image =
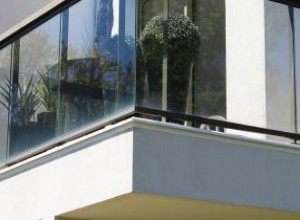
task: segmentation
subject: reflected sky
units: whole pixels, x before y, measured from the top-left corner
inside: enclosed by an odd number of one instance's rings
[[[97,11],[99,3],[106,2],[102,0],[90,0],[88,1],[82,1],[77,4],[73,6],[69,9],[69,37],[68,41],[69,45],[69,52],[72,53],[72,49],[75,50],[73,53],[78,53],[73,55],[69,53],[69,58],[77,58],[85,56],[84,51],[85,53],[86,48],[92,48],[96,37],[97,27]],[[119,0],[113,0],[112,4],[113,10],[113,21],[111,31],[111,37],[118,35],[119,31]]]

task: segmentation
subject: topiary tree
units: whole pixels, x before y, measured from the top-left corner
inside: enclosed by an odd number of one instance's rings
[[[165,51],[167,51],[168,63],[168,110],[180,112],[184,112],[186,104],[186,100],[188,91],[188,83],[192,64],[195,57],[197,56],[201,40],[200,34],[197,26],[186,16],[179,14],[170,14],[167,20],[164,20],[162,15],[154,17],[148,22],[143,31],[143,35],[139,43],[142,56],[147,70],[149,81],[150,105],[159,101],[161,102],[162,80],[162,64]]]

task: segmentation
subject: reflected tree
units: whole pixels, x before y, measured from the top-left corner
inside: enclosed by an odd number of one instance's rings
[[[169,14],[167,22],[164,20],[162,16],[157,16],[151,19],[144,28],[143,35],[140,41],[142,56],[145,62],[149,80],[150,105],[157,105],[153,103],[161,103],[162,85],[162,71],[163,67],[162,62],[164,54],[164,47],[167,47],[168,69],[168,83],[167,106],[170,111],[184,112],[186,107],[186,102],[188,91],[188,83],[191,76],[191,67],[200,45],[200,34],[197,26],[186,16],[175,13],[173,14]],[[165,36],[165,28],[167,31],[167,36]]]
[[[201,37],[201,44],[197,46],[198,51],[194,59],[192,86],[192,93],[191,104],[192,114],[204,116],[220,115],[225,117],[226,113],[226,71],[225,38],[225,0],[169,0],[169,14],[177,13],[189,17],[198,29]],[[139,0],[139,15],[138,32],[141,39],[142,37],[142,32],[149,21],[155,17],[163,13],[162,1],[150,0]],[[138,103],[144,105],[147,94],[147,75],[144,74],[146,70],[140,57],[142,51],[138,46],[138,62],[139,74],[137,75],[138,85]],[[168,67],[170,72],[172,67]]]

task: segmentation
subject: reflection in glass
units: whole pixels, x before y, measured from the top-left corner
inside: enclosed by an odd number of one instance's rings
[[[294,25],[295,53],[295,81],[296,89],[295,87],[296,93],[296,120],[297,118],[296,124],[296,128],[297,128],[296,132],[299,133],[300,133],[300,43],[299,39],[300,33],[300,9],[298,8],[294,8]]]
[[[211,1],[201,0],[193,2],[193,10],[188,10],[188,13],[193,13],[193,16],[201,34],[201,44],[199,48],[199,53],[194,66],[195,72],[193,80],[194,80],[194,88],[193,92],[194,96],[194,114],[207,117],[213,117],[221,119],[226,117],[226,88],[225,84],[226,80],[226,59],[225,26],[225,0],[217,0]]]
[[[266,14],[266,90],[266,105],[267,103],[266,116],[267,128],[292,132],[295,132],[294,89],[294,77],[293,32],[291,12],[289,6],[269,1],[267,1]]]
[[[166,102],[167,110],[177,112],[210,117],[216,115],[224,118],[226,113],[225,81],[225,0],[209,1],[180,0],[160,1],[152,1],[139,1],[138,34],[139,32],[138,65],[139,72],[138,81],[138,95],[137,104],[148,107],[162,109],[165,101]],[[163,84],[167,86],[167,99],[163,100]],[[163,76],[165,70],[167,73],[167,83],[163,82]],[[162,2],[167,2],[166,6]],[[165,58],[168,62],[163,62]]]
[[[135,0],[122,1],[114,0],[92,0],[88,1],[82,1],[72,7],[63,13],[67,18],[64,19],[70,22],[64,23],[63,30],[68,34],[62,35],[65,46],[65,50],[66,58],[61,61],[62,65],[60,81],[60,92],[59,133],[62,134],[111,114],[132,105],[134,100],[135,67],[135,25]],[[118,19],[121,15],[122,19]]]
[[[138,35],[139,39],[137,47],[137,73],[137,105],[145,106],[145,107],[161,109],[162,83],[162,69],[156,68],[156,74],[151,69],[151,65],[147,67],[146,61],[144,57],[144,53],[141,43],[144,33],[143,33],[146,26],[151,20],[151,19],[163,14],[163,5],[164,1],[160,0],[153,0],[149,1],[145,0],[138,0]],[[162,59],[161,54],[156,54],[152,54],[157,55],[157,59],[152,60],[154,66],[162,66]],[[153,74],[159,76],[153,79],[148,77],[148,68]],[[156,49],[162,49],[160,48],[153,48]]]
[[[1,86],[0,127],[1,132],[0,161],[5,160],[6,155],[15,156],[49,140],[87,125],[126,108],[133,106],[135,98],[135,19],[135,0],[120,1],[116,0],[85,0],[78,3],[49,20],[14,42],[11,46],[0,51],[0,77],[3,83]],[[6,141],[9,146],[9,152],[6,154]],[[9,121],[10,134],[7,135]]]
[[[90,1],[82,1],[69,9],[69,17],[67,45],[67,57],[65,69],[61,72],[61,85],[60,132],[64,133],[102,117],[112,110],[115,97],[116,78],[118,67],[118,46],[117,31],[112,37],[112,30],[114,23],[118,23],[118,17],[114,17],[112,1],[96,0]],[[104,96],[109,97],[106,101]]]
[[[0,50],[0,83],[1,81],[0,90],[0,164],[5,161],[7,152],[8,130],[9,108],[10,110],[9,102],[10,104],[10,95],[9,93],[10,79],[11,53],[11,46],[8,46]]]
[[[6,142],[10,145],[8,155],[14,156],[30,149],[46,141],[81,128],[134,105],[206,117],[219,120],[226,120],[226,101],[225,4],[225,0],[125,0],[83,0],[72,6],[0,51],[0,77],[3,83],[1,88],[0,125],[1,134],[0,161],[5,160]],[[293,132],[295,124],[294,64],[296,65],[296,80],[299,81],[299,62],[294,62],[292,17],[294,16],[296,37],[300,29],[296,20],[300,15],[299,11],[280,4],[268,2],[266,12],[266,73],[264,77],[262,93],[266,95],[266,106],[261,106],[264,112],[261,116],[269,128]],[[211,129],[209,126],[185,122],[186,125]],[[296,40],[296,59],[299,54],[298,45]],[[234,80],[230,79],[230,83],[242,83]],[[10,136],[5,132],[9,126]],[[136,8],[139,13],[136,18]],[[221,128],[216,130],[225,131]]]
[[[53,65],[58,63],[59,45],[59,16],[56,16],[17,41],[13,43],[12,82],[9,90],[12,95],[11,104],[11,121],[10,142],[9,155],[12,156],[25,151],[36,145],[55,137],[56,127],[56,107],[58,94],[57,87],[57,82],[52,78],[54,73]]]

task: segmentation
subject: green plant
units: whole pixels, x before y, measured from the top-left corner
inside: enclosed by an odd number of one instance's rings
[[[201,41],[200,33],[197,26],[193,23],[189,17],[179,14],[174,13],[169,15],[167,20],[164,20],[162,15],[157,16],[151,19],[146,25],[143,32],[143,36],[140,42],[140,46],[141,46],[143,57],[147,63],[148,60],[159,59],[163,54],[164,46],[167,45],[167,49],[168,55],[175,53],[179,53],[182,58],[194,58],[198,51]]]
[[[11,115],[11,118],[14,125],[29,125],[30,121],[40,104],[40,101],[38,97],[36,88],[33,84],[33,75],[25,86],[23,86],[19,83],[13,86],[9,79],[6,79],[6,82],[0,86],[0,94],[3,99],[0,103],[6,108]]]
[[[200,33],[197,26],[193,23],[189,17],[179,14],[169,14],[168,19],[164,19],[162,15],[154,17],[147,23],[143,31],[142,37],[138,43],[139,51],[144,62],[146,71],[148,75],[149,87],[149,103],[151,107],[160,108],[162,101],[162,79],[163,59],[167,58],[167,66],[163,66],[167,71],[167,78],[168,82],[167,93],[167,106],[168,110],[179,112],[185,112],[186,108],[189,82],[192,72],[193,61],[198,54],[201,41]]]
[[[6,78],[4,84],[2,85],[0,85],[0,94],[2,98],[0,99],[0,103],[7,111],[11,111],[10,110],[11,97],[10,99],[12,92],[12,86],[10,82],[10,79]]]
[[[40,79],[37,85],[37,94],[40,101],[42,105],[46,110],[51,112],[56,111],[56,100],[51,89],[50,79],[49,74],[50,76],[50,69],[47,70],[43,72],[38,70],[37,71],[40,77]]]

